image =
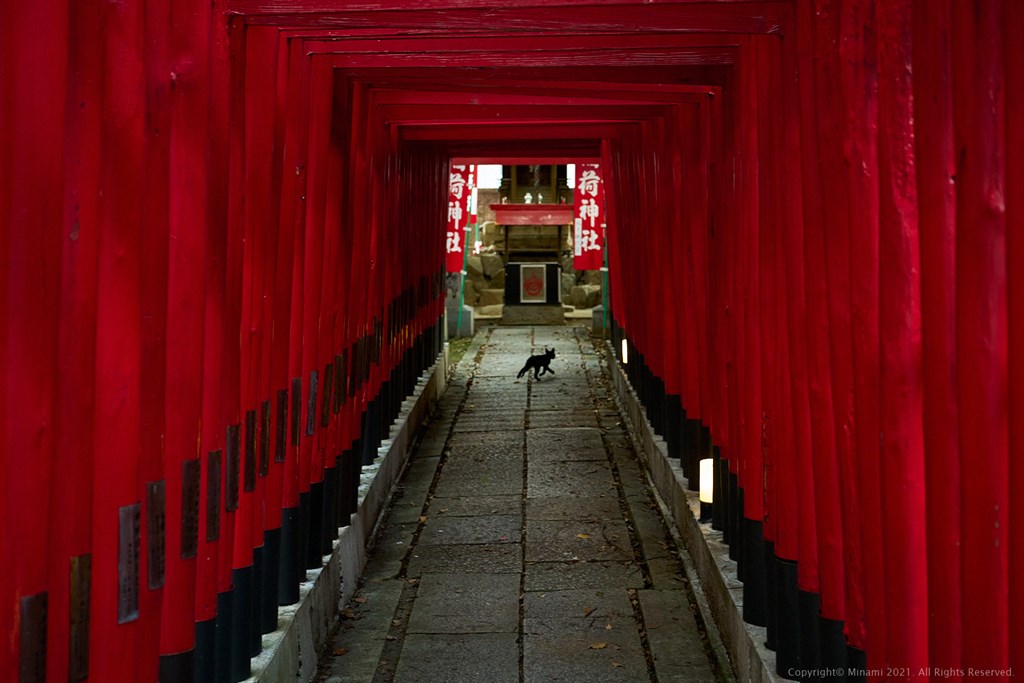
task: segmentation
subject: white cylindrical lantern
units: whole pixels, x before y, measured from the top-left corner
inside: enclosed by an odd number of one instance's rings
[[[713,461],[710,457],[700,460],[699,467],[699,496],[700,502],[709,504],[713,502]]]
[[[623,365],[628,364],[628,346],[627,341],[624,337],[621,342],[621,356]]]

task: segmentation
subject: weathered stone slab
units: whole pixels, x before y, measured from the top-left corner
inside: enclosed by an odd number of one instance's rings
[[[533,592],[527,592],[524,597],[524,621],[526,633],[540,633],[545,631],[538,627],[538,623],[547,620],[579,621],[576,627],[583,628],[599,619],[622,618],[633,618],[633,610],[626,590],[622,588],[609,590],[588,588],[565,590]]]
[[[514,431],[495,431],[484,434],[478,432],[464,433],[455,433],[449,444],[449,458],[519,459],[523,458],[523,447],[526,436],[521,428]]]
[[[514,633],[518,632],[519,610],[519,576],[511,574],[475,573],[471,574],[424,574],[420,579],[417,594],[406,633]]]
[[[597,522],[610,519],[622,519],[618,497],[606,496],[600,497],[588,497],[566,498],[562,497],[544,498],[528,498],[526,503],[527,517],[528,521],[551,520],[586,520],[592,522]]]
[[[498,543],[516,543],[520,541],[522,523],[520,516],[498,515],[491,515],[471,517],[451,517],[443,516],[428,517],[418,541],[420,545]]]
[[[578,460],[607,460],[600,432],[595,428],[585,428],[571,427],[569,428],[548,428],[530,429],[526,436],[528,456],[532,465],[543,462]]]
[[[525,411],[518,409],[510,409],[505,411],[496,410],[463,412],[454,426],[454,432],[475,432],[484,431],[522,429],[525,423]]]
[[[474,497],[468,496],[452,497],[448,498],[435,496],[431,501],[428,510],[429,516],[450,516],[509,515],[521,515],[522,499],[520,495],[505,495],[503,496],[482,496]]]
[[[616,496],[617,492],[611,471],[607,462],[597,461],[582,461],[580,462],[562,462],[549,464],[529,465],[528,470],[527,496],[531,498],[536,497],[542,498],[563,496],[574,497],[587,497]]]
[[[599,425],[596,414],[591,411],[571,411],[529,410],[527,419],[531,428],[563,428],[577,426],[592,428],[597,428]]]
[[[411,555],[407,569],[407,576],[416,577],[429,573],[508,573],[518,575],[522,569],[522,545],[518,543],[501,543],[461,545],[455,544],[433,545],[419,545]]]
[[[526,561],[608,560],[629,561],[633,560],[633,553],[625,523],[621,521],[608,521],[597,523],[578,521],[529,521],[526,526]]]
[[[617,636],[562,633],[557,638],[550,635],[525,635],[524,640],[524,679],[533,683],[578,683],[582,681],[599,681],[603,683],[635,683],[649,680],[646,661],[638,637],[623,634],[621,638]]]
[[[519,657],[516,633],[485,633],[481,634],[408,634],[404,641],[402,655],[395,673],[394,683],[472,683],[486,681],[490,683],[519,683]]]
[[[530,562],[526,564],[525,575],[525,590],[530,591],[553,591],[588,588],[614,590],[624,587],[641,588],[645,585],[640,565],[630,562],[616,562],[608,561],[586,562]]]

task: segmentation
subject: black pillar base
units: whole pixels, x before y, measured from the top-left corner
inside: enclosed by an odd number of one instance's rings
[[[230,667],[232,683],[251,677],[250,647],[252,624],[252,566],[235,569],[232,572],[232,614],[230,640]]]
[[[776,557],[776,604],[777,608],[776,667],[776,673],[791,679],[795,671],[801,668],[800,652],[801,632],[799,595],[798,584],[798,567],[797,562]]]
[[[665,427],[665,437],[669,458],[677,461],[682,462],[682,428],[686,418],[686,412],[682,407],[681,396],[669,393],[666,398],[666,409],[667,415]]]
[[[338,473],[336,465],[325,469],[324,475],[324,495],[321,546],[321,556],[329,554],[333,551],[333,542],[338,536],[337,511],[337,487]]]
[[[866,681],[867,663],[866,652],[858,648],[847,645],[847,662],[846,666],[847,672],[847,680],[858,682]]]
[[[195,626],[195,635],[194,680],[198,683],[211,683],[217,680],[216,675],[216,618],[197,622]]]
[[[738,478],[735,473],[729,472],[729,489],[728,530],[725,535],[729,538],[729,558],[735,561],[739,564],[741,543],[740,524],[743,506],[742,493],[738,486]],[[742,581],[742,574],[738,574],[738,578]],[[738,573],[743,570],[738,565]]]
[[[765,598],[766,608],[766,639],[765,644],[768,649],[775,651],[777,647],[778,628],[777,619],[777,586],[775,546],[773,541],[764,540],[764,556],[766,584]]]
[[[820,635],[818,622],[820,617],[820,596],[816,593],[801,590],[798,594],[798,601],[800,625],[800,671],[814,671],[819,669],[821,665],[820,650]],[[800,681],[809,681],[815,679],[801,676]]]
[[[723,532],[727,527],[728,477],[727,461],[722,460],[719,447],[715,446],[713,450],[713,479],[712,528]]]
[[[299,583],[298,579],[299,571],[298,555],[299,511],[297,507],[282,509],[282,516],[280,566],[278,580],[278,605],[290,605],[299,601]]]
[[[323,564],[321,551],[323,543],[322,539],[324,532],[323,524],[324,504],[324,485],[322,481],[311,483],[309,495],[309,512],[306,543],[305,569],[319,569]]]
[[[743,578],[743,618],[745,622],[759,626],[767,626],[766,570],[764,561],[765,553],[763,535],[763,525],[762,521],[752,520],[744,517],[742,521],[743,531],[743,563],[744,567]]]
[[[845,681],[847,666],[847,647],[843,630],[844,625],[842,621],[828,619],[819,616],[819,629],[820,661],[819,666],[822,672],[827,673],[822,680],[831,681]]]
[[[681,466],[683,473],[687,480],[687,490],[694,491],[699,491],[699,461],[702,457],[701,444],[701,426],[699,420],[688,418],[683,427],[683,442]]]
[[[311,504],[310,499],[311,495],[309,491],[299,493],[299,505],[298,546],[297,569],[296,580],[301,584],[305,579],[307,564],[309,541],[310,512]]]
[[[270,633],[277,630],[278,620],[278,598],[280,587],[281,537],[281,529],[271,529],[264,532],[263,572],[262,591],[260,602],[261,608],[259,618],[261,633]]]
[[[158,682],[163,683],[193,683],[195,671],[195,649],[179,653],[159,656]]]
[[[231,630],[233,618],[233,607],[232,591],[218,593],[217,600],[217,615],[215,619],[215,649],[216,653],[215,666],[215,683],[231,683]]]
[[[263,594],[263,584],[264,546],[254,547],[252,569],[251,573],[252,579],[252,601],[250,605],[251,614],[250,623],[249,653],[250,657],[256,657],[262,650],[261,607],[260,601]]]

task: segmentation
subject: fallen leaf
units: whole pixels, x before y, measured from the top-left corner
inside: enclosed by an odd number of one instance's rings
[[[407,580],[407,583],[414,586],[418,584],[420,579],[416,578],[412,578]]]
[[[395,619],[392,621],[392,625],[397,626],[401,626],[403,622],[402,621],[401,619]]]
[[[596,608],[590,607],[584,609],[584,616],[590,616],[591,613],[595,611]]]
[[[397,637],[389,634],[390,635],[386,635],[386,640],[389,641],[393,641],[397,640]]]
[[[352,600],[355,602],[361,604],[363,604],[367,602],[368,598],[364,597],[357,597]]]
[[[607,647],[607,643],[603,642],[599,642],[593,643],[589,646],[589,649],[593,649],[598,650],[604,649]]]
[[[346,608],[341,611],[341,615],[346,618],[350,619],[354,619],[358,616],[350,609]]]
[[[428,517],[424,515],[419,517],[419,522],[421,523],[425,523],[428,519]]]
[[[624,666],[619,662],[612,661],[612,666],[615,668],[621,668]]]
[[[607,623],[605,627],[606,630],[612,630],[613,627],[611,623]]]
[[[334,654],[338,656],[343,656],[347,654],[348,653],[348,649],[344,647],[334,648]]]
[[[578,533],[576,537],[580,539],[586,539],[590,538],[590,535],[585,533]]]

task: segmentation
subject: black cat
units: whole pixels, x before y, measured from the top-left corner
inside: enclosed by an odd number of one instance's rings
[[[528,373],[530,369],[533,369],[535,379],[539,381],[541,374],[548,373],[554,374],[554,370],[550,368],[550,361],[555,358],[555,350],[545,348],[545,353],[538,355],[531,355],[527,360],[524,366],[518,373],[517,378],[522,378],[524,374]]]

